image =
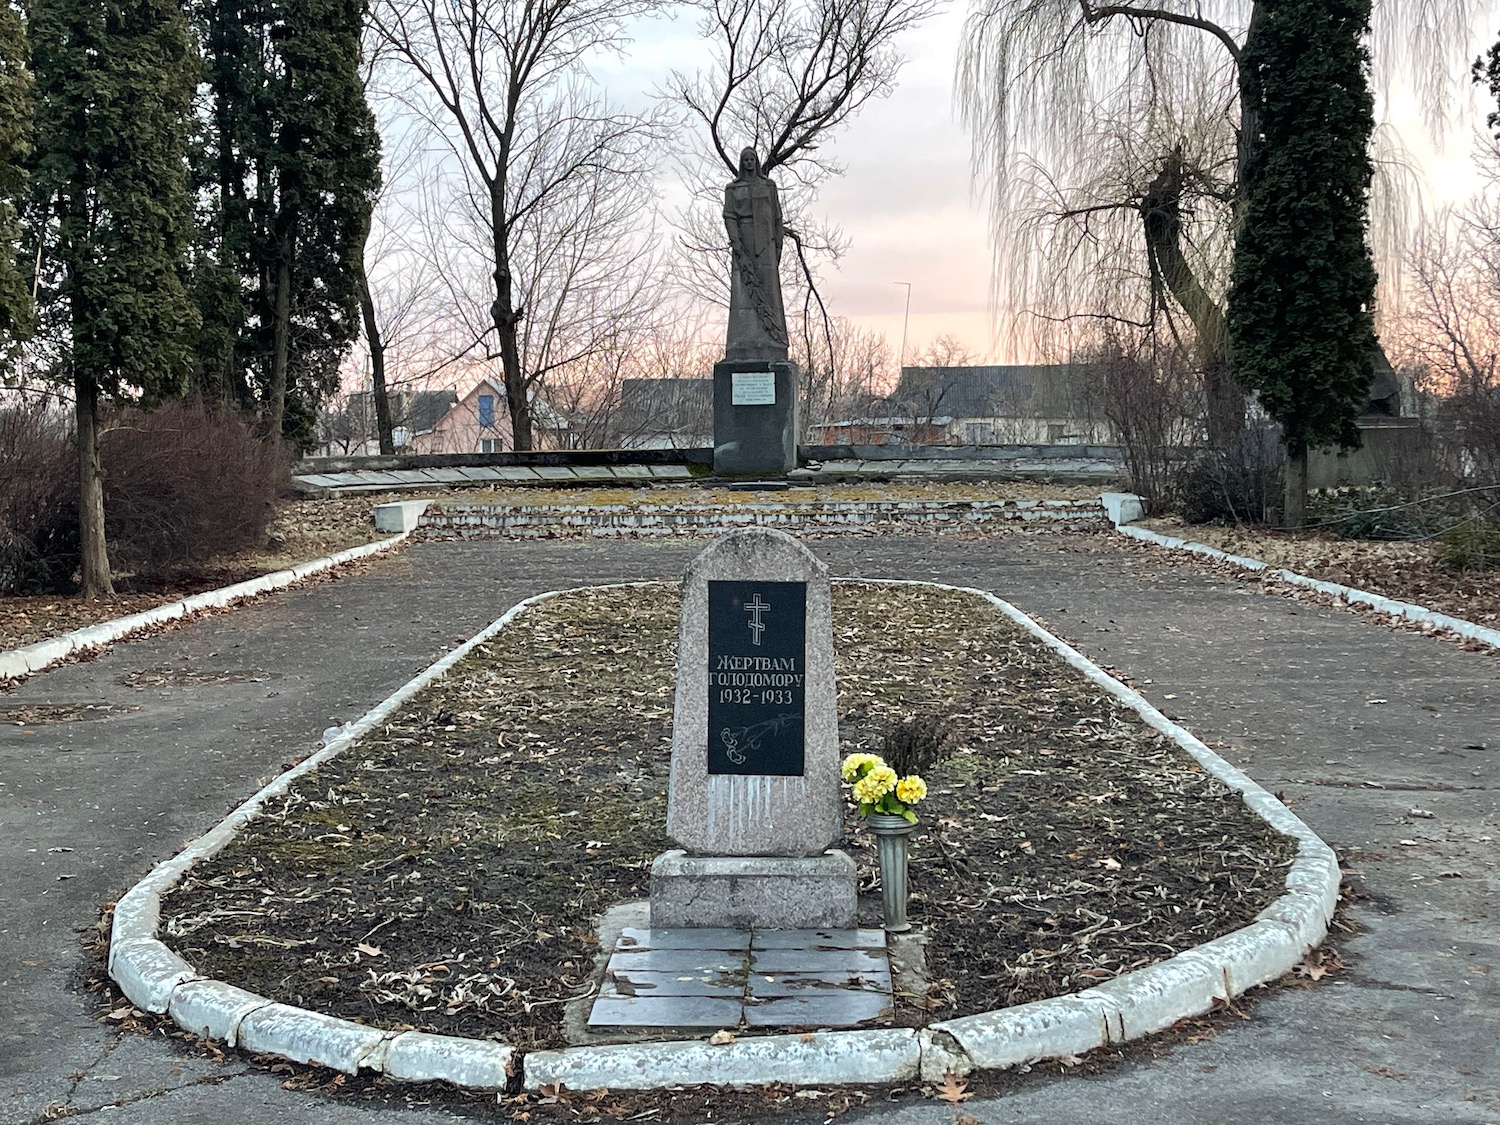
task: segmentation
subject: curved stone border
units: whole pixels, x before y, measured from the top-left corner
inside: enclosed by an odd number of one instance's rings
[[[317,573],[393,548],[407,538],[410,531],[392,537],[355,547],[239,583],[194,595],[147,610],[88,626],[19,648],[0,652],[0,680],[18,680],[56,664],[81,651],[106,645],[153,626],[209,608],[216,608],[293,585]]]
[[[1130,689],[1008,603],[985,591],[936,583],[891,580],[871,584],[929,586],[978,596],[993,605],[1199,761],[1206,771],[1242,794],[1247,806],[1299,845],[1282,896],[1246,928],[1080,993],[932,1024],[924,1029],[892,1028],[741,1038],[719,1046],[703,1040],[571,1047],[525,1055],[523,1085],[532,1090],[561,1083],[572,1088],[648,1089],[699,1084],[873,1084],[940,1080],[943,1074],[1002,1068],[1091,1050],[1155,1032],[1285,974],[1324,938],[1339,898],[1340,872],[1332,850],[1275,798]],[[393,694],[321,751],[271,783],[177,856],[160,864],[115,905],[108,971],[133,1004],[155,1013],[165,1012],[185,1030],[250,1050],[355,1073],[365,1069],[409,1081],[444,1080],[463,1086],[508,1089],[514,1084],[519,1054],[508,1044],[415,1032],[393,1033],[271,1001],[228,984],[203,978],[157,938],[161,899],[193,864],[216,854],[268,799],[349,746],[530,607],[569,591],[551,591],[525,600]],[[634,581],[591,589],[642,587],[656,583]]]
[[[1232,554],[1207,545],[1133,526],[1117,525],[1117,531],[1134,539],[1170,549],[1199,555],[1255,572],[1269,572],[1280,581],[1312,589],[1347,604],[1367,606],[1381,613],[1452,633],[1500,650],[1500,631],[1416,605],[1384,597],[1375,593],[1317,579],[1271,565],[1250,557]]]

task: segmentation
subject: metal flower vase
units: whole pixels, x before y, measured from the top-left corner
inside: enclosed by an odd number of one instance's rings
[[[866,819],[870,829],[876,836],[886,932],[906,932],[912,928],[907,916],[909,837],[918,825],[899,815],[872,812]]]

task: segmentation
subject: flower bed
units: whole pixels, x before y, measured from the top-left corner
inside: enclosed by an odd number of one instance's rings
[[[664,824],[677,598],[675,586],[571,592],[534,607],[397,714],[384,728],[301,780],[212,860],[196,867],[163,905],[164,937],[199,972],[284,1002],[385,1027],[503,1039],[523,1049],[560,1045],[560,1005],[592,987],[595,915],[608,903],[644,896],[650,859],[667,847]],[[1278,895],[1293,848],[1194,761],[980,598],[932,587],[835,586],[841,731],[847,752],[878,751],[911,715],[937,716],[953,732],[932,770],[912,851],[913,921],[927,929],[929,991],[898,1008],[898,1022],[916,1024],[1081,990],[1245,925]],[[846,844],[861,860],[863,889],[871,890],[871,838],[850,819]]]

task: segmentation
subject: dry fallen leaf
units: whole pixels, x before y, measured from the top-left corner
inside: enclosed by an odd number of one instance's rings
[[[708,1042],[712,1045],[729,1045],[736,1042],[736,1036],[731,1032],[727,1030],[720,1030],[714,1033],[709,1038]]]
[[[1341,970],[1343,966],[1336,953],[1320,950],[1309,950],[1302,962],[1295,966],[1293,972],[1298,975],[1315,982],[1332,973]]]
[[[366,943],[362,942],[356,945],[356,949],[361,953],[372,958],[384,955],[381,949]]]
[[[933,1089],[936,1097],[951,1104],[958,1104],[973,1097],[967,1090],[967,1080],[949,1071],[945,1071],[942,1080],[934,1085]]]

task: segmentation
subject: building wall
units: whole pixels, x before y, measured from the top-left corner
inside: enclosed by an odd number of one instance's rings
[[[963,418],[954,420],[947,428],[947,439],[956,444],[1017,444],[1040,445],[1071,444],[1109,444],[1114,440],[1110,427],[1105,423],[1058,416],[1036,418],[1030,417]]]
[[[506,451],[513,447],[511,425],[503,393],[486,380],[481,382],[441,419],[432,430],[413,435],[406,451],[413,453],[473,453]]]

